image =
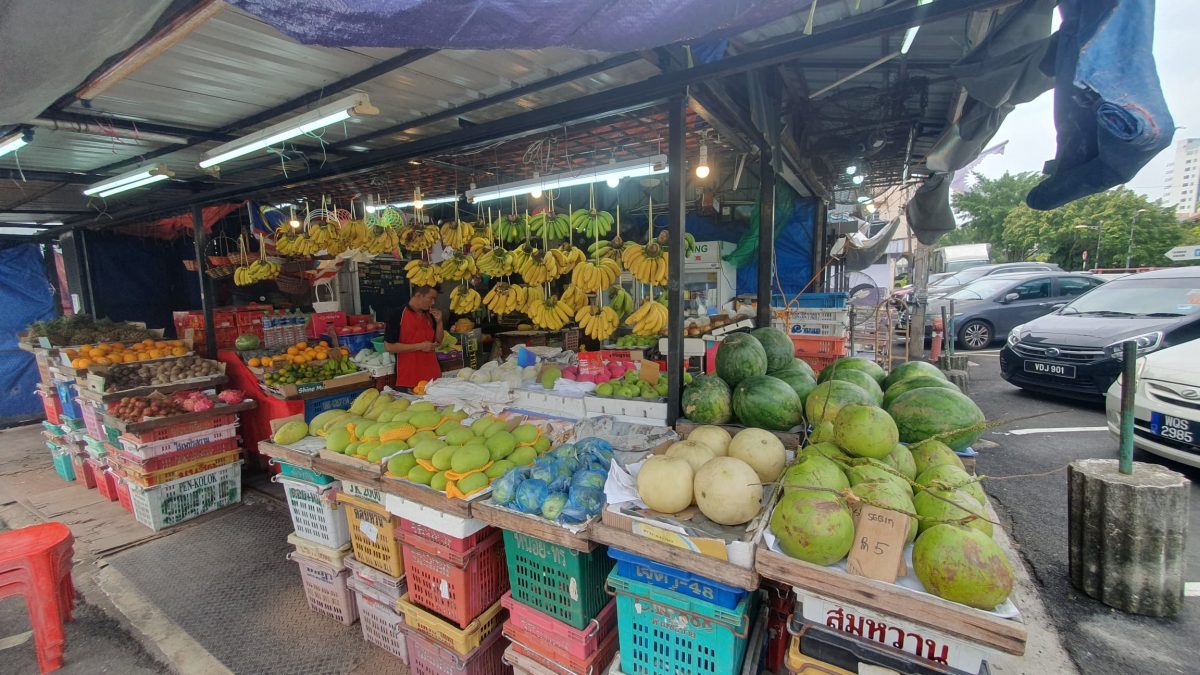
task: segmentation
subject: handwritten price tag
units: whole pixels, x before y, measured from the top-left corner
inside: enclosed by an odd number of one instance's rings
[[[909,515],[864,504],[855,511],[855,540],[847,560],[847,570],[852,574],[891,583],[904,571],[903,553],[909,525]]]

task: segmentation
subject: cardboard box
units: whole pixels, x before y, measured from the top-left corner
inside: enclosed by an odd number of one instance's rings
[[[355,373],[336,377],[326,381],[295,384],[287,384],[280,387],[271,387],[263,386],[264,390],[284,399],[292,399],[308,393],[358,384],[370,384],[372,377],[368,371],[360,371]]]
[[[666,424],[667,402],[608,398],[589,395],[584,398],[584,409],[587,417],[595,417],[605,415],[615,416],[633,422],[655,424]]]

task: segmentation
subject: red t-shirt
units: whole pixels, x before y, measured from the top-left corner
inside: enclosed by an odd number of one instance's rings
[[[415,351],[396,353],[396,387],[414,387],[423,380],[428,381],[438,378],[441,372],[435,352],[426,352]],[[407,305],[401,314],[398,343],[407,344],[414,344],[434,341],[436,334],[432,317],[427,313],[415,311]]]

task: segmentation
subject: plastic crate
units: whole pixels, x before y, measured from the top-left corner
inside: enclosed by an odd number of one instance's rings
[[[118,497],[116,485],[116,476],[108,469],[106,465],[95,459],[89,458],[85,461],[92,465],[93,471],[96,477],[97,489],[100,494],[110,501],[117,501]]]
[[[577,629],[565,623],[514,600],[510,594],[506,594],[501,600],[502,605],[509,611],[509,619],[506,623],[506,630],[511,627],[533,636],[535,640],[546,643],[579,659],[586,659],[595,654],[605,636],[616,631],[616,605],[612,599],[584,629]]]
[[[185,436],[232,425],[237,422],[237,413],[230,413],[176,424],[134,434],[123,434],[127,439],[136,444],[143,444],[152,443],[180,436]]]
[[[85,451],[90,458],[97,459],[104,459],[108,454],[108,449],[102,440],[98,440],[89,434],[83,437],[85,447]]]
[[[238,450],[238,438],[235,436],[199,446],[144,459],[130,453],[122,448],[112,448],[111,455],[117,459],[119,464],[139,473],[149,473],[166,470],[216,454],[225,453]]]
[[[300,536],[296,532],[288,535],[287,542],[294,547],[297,554],[316,560],[338,570],[346,567],[345,562],[351,554],[351,550],[349,542],[340,548],[335,549],[309,540]]]
[[[54,384],[59,399],[61,403],[61,409],[63,414],[78,419],[82,422],[82,412],[77,397],[77,389],[74,380],[57,380]]]
[[[803,358],[812,356],[826,358],[837,358],[845,355],[846,349],[846,342],[844,337],[827,337],[807,335],[791,335],[791,339],[795,348],[795,356]]]
[[[71,416],[64,411],[60,417],[60,421],[66,431],[77,431],[85,429],[82,419],[76,416]]]
[[[64,430],[61,425],[47,421],[43,421],[41,424],[44,430],[44,434],[48,434],[53,437],[60,438],[64,436],[66,432]]]
[[[810,356],[798,356],[801,360],[805,362],[818,374],[836,361],[841,357],[828,356],[830,357]]]
[[[590,553],[584,553],[526,535],[505,530],[504,534],[505,550],[513,599],[578,629],[585,628],[610,600],[604,589],[604,582],[614,563],[605,552],[605,547],[598,547]]]
[[[156,531],[191,519],[218,509],[238,503],[241,499],[241,460],[192,476],[147,488],[130,484],[131,497],[135,517],[138,521]]]
[[[402,532],[422,538],[432,543],[449,549],[457,553],[464,553],[496,533],[496,529],[485,524],[482,528],[464,537],[458,537],[451,534],[402,517],[400,521],[400,528]],[[467,521],[482,523],[473,519],[459,519]],[[444,514],[453,518],[452,514]]]
[[[125,452],[139,460],[146,460],[165,455],[195,448],[207,446],[236,437],[237,433],[237,424],[229,424],[222,427],[146,443],[139,442],[131,436],[123,435],[118,439],[121,447]]]
[[[616,568],[621,576],[711,603],[727,609],[735,608],[748,591],[726,585],[699,575],[653,561],[629,552],[610,548],[607,554],[617,561]]]
[[[410,601],[410,597],[407,593],[396,604],[397,610],[404,614],[407,627],[424,635],[428,640],[446,647],[463,656],[469,655],[475,650],[493,633],[498,634],[505,617],[502,604],[498,601],[465,628],[459,628]]]
[[[400,629],[405,633],[409,660],[409,671],[411,675],[508,675],[511,671],[502,659],[507,644],[500,630],[493,631],[474,652],[465,656],[434,643],[424,635],[413,630],[407,624]]]
[[[88,435],[96,439],[101,440],[105,439],[105,435],[99,409],[92,403],[88,401],[80,401],[80,407],[81,417]]]
[[[788,305],[804,308],[843,308],[847,305],[848,294],[844,293],[805,293],[789,299]]]
[[[293,553],[288,553],[287,559],[298,563],[301,578],[307,601],[312,610],[331,617],[345,625],[351,625],[359,618],[354,594],[348,585],[349,570],[337,570],[318,561]]]
[[[404,624],[404,617],[394,609],[394,605],[383,601],[373,595],[371,591],[360,583],[355,577],[351,576],[348,583],[354,593],[360,625],[365,641],[378,646],[399,658],[404,662],[408,663],[407,642],[401,628]]]
[[[459,553],[465,552],[496,531],[479,519],[465,518],[441,511],[390,493],[383,493],[384,502],[389,512],[401,518],[401,530],[424,538],[429,541]]]
[[[72,453],[66,449],[52,444],[48,444],[51,450],[52,460],[55,471],[64,481],[73,482],[76,480],[76,473],[72,459]]]
[[[320,485],[275,474],[271,480],[278,483],[283,487],[288,504],[296,534],[300,536],[333,549],[339,549],[351,542],[347,519],[337,504],[335,497],[338,484]]]
[[[317,472],[311,469],[294,465],[286,462],[281,461],[276,458],[271,458],[268,464],[279,466],[282,475],[289,478],[294,478],[320,485],[327,485],[333,483],[336,479],[335,477]]]
[[[436,613],[461,627],[466,627],[487,609],[497,602],[509,588],[501,531],[497,531],[468,551],[459,553],[438,545],[414,534],[401,532],[397,534],[403,546],[404,566],[411,601]]]
[[[744,597],[735,609],[729,610],[710,603],[623,577],[614,571],[607,582],[617,596],[618,626],[622,672],[628,675],[658,675],[662,673],[688,673],[692,675],[731,675],[740,671],[747,646],[753,617],[751,595]]]
[[[151,487],[197,474],[235,462],[240,458],[240,450],[236,448],[229,451],[208,455],[189,462],[157,471],[145,473],[138,470],[136,465],[120,465],[126,478],[132,483],[144,487]]]
[[[405,577],[394,577],[362,563],[353,558],[353,556],[349,556],[344,559],[344,566],[351,570],[351,580],[363,586],[380,599],[385,601],[394,607],[399,599],[407,593],[407,585]]]
[[[77,480],[83,483],[86,488],[93,489],[97,487],[95,471],[93,467],[87,460],[86,456],[77,452],[71,452],[71,461]]]
[[[331,345],[336,341],[339,347],[347,348],[351,356],[364,349],[373,349],[372,340],[383,335],[383,331],[369,331],[364,333],[339,335],[330,332],[327,336]]]
[[[133,508],[130,489],[128,482],[118,476],[116,482],[119,505],[131,514],[133,513]]]
[[[610,663],[617,650],[618,644],[618,636],[615,630],[604,635],[597,650],[585,658],[580,658],[556,648],[553,644],[538,639],[538,635],[517,629],[511,622],[506,622],[503,627],[504,635],[511,641],[513,649],[519,654],[530,659],[539,665],[559,675],[580,675],[599,674],[604,667]]]
[[[61,424],[62,406],[56,392],[39,391],[36,393],[41,397],[46,420],[54,424]]]
[[[395,577],[405,574],[405,556],[397,539],[398,519],[379,506],[339,492],[337,500],[346,504],[346,512],[350,541],[355,558],[359,561]]]

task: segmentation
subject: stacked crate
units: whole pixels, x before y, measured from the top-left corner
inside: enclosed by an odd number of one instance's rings
[[[298,564],[307,603],[312,610],[330,617],[346,625],[353,624],[358,618],[358,611],[353,592],[349,585],[350,570],[345,563],[351,551],[349,530],[337,497],[340,483],[329,476],[286,463],[280,463],[281,472],[271,479],[283,487],[295,530],[287,539],[294,549],[287,557]]]
[[[505,530],[505,549],[511,590],[502,601],[510,614],[502,630],[512,643],[511,651],[560,675],[585,675],[602,671],[612,660],[617,649],[616,603],[605,590],[605,582],[614,564],[601,545],[586,553],[571,549],[527,535]]]
[[[473,675],[496,675],[509,672],[502,655],[507,645],[501,630],[504,615],[501,599],[509,587],[502,533],[478,520],[459,517],[404,500],[389,498],[389,510],[400,515],[397,536],[402,545],[407,591],[396,604],[405,619],[401,630],[405,635],[410,671],[416,675],[440,673],[469,673]]]

